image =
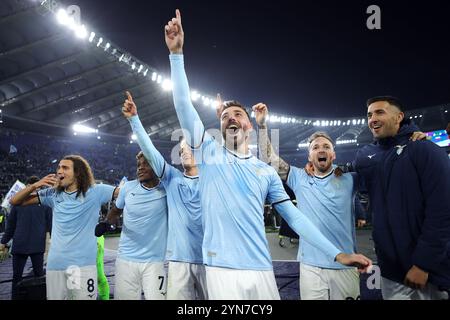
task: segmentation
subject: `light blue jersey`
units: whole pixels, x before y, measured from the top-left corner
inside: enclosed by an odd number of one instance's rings
[[[339,249],[343,252],[350,253],[355,253],[355,221],[353,212],[354,180],[353,176],[349,173],[344,174],[340,177],[336,177],[333,171],[325,177],[311,177],[302,169],[291,166],[287,181],[287,185],[292,189],[295,194],[297,201],[297,205],[322,233],[328,239]],[[306,241],[301,240],[298,254],[298,258],[302,263],[318,267],[336,269],[343,269],[347,267],[335,262],[330,261],[325,254]]]
[[[198,177],[192,177],[186,176],[178,170],[167,163],[154,146],[139,120],[138,116],[134,116],[129,119],[134,134],[135,132],[138,142],[146,158],[156,174],[159,176],[167,194],[167,203],[169,212],[168,225],[167,260],[194,263],[203,263],[202,252],[203,231],[199,192],[198,189]]]
[[[253,156],[241,157],[233,153],[217,143],[207,133],[200,152],[195,152],[196,156],[201,153],[203,163],[199,165],[200,175],[200,192],[204,217],[205,232],[203,246],[203,252],[204,260],[207,265],[239,269],[266,270],[272,269],[272,264],[265,232],[263,212],[266,198],[272,203],[282,202],[289,199],[275,170]]]
[[[199,191],[199,178],[186,176],[175,168],[167,164],[161,180],[167,191],[168,196],[169,216],[169,233],[167,251],[167,259],[170,261],[176,261],[203,264],[202,250],[203,234],[202,218]]]
[[[174,103],[177,114],[182,128],[187,130],[190,135],[186,140],[192,146],[199,147],[195,152],[196,162],[199,166],[200,174],[199,187],[204,226],[203,256],[205,264],[212,266],[252,270],[272,270],[272,265],[265,233],[263,214],[266,198],[275,205],[278,211],[294,230],[326,252],[331,260],[340,252],[333,244],[329,242],[299,210],[290,201],[275,170],[266,164],[252,156],[238,156],[219,144],[208,135],[204,133],[204,128],[198,115],[191,102],[189,86],[184,70],[184,64],[183,55],[170,55]]]
[[[116,203],[116,207],[123,210],[123,223],[121,235],[119,243],[118,254],[119,258],[135,262],[159,262],[164,261],[167,239],[167,212],[166,193],[160,184],[153,188],[147,188],[141,184],[138,180],[133,180],[125,183],[120,190]]]
[[[53,208],[52,229],[51,235],[52,241],[49,252],[47,266],[47,270],[65,270],[70,266],[74,266],[83,267],[96,265],[97,251],[97,241],[94,230],[100,216],[101,205],[112,200],[113,194],[115,187],[101,184],[96,184],[87,190],[85,198],[81,195],[76,199],[76,191],[71,193],[62,192],[58,193],[52,188],[42,190],[38,192],[38,197],[41,204]]]

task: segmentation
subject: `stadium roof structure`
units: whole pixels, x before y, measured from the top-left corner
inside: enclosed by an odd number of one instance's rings
[[[105,138],[129,140],[131,131],[127,121],[121,113],[125,90],[130,90],[139,108],[139,114],[145,128],[156,144],[171,145],[171,135],[179,126],[173,105],[169,81],[153,67],[148,65],[107,39],[99,30],[90,30],[80,22],[75,21],[72,14],[61,2],[54,0],[1,0],[0,5],[0,120],[7,127],[59,135],[72,134],[72,125],[77,124],[92,128],[97,135]],[[354,118],[319,119],[295,116],[271,115],[271,128],[280,128],[280,150],[293,151],[313,132],[319,130],[327,131],[331,136],[344,144],[366,143],[372,141],[363,113]],[[423,131],[444,128],[449,120],[448,105],[409,111],[406,117],[412,117]],[[207,129],[218,126],[214,108],[213,96],[191,93],[191,97]]]

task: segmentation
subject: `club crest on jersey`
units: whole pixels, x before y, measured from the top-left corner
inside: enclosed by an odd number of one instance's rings
[[[405,145],[396,145],[395,148],[397,148],[397,152],[396,150],[397,155],[400,155],[403,151],[403,149],[407,146]]]

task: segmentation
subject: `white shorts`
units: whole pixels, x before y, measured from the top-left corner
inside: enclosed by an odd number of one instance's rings
[[[301,300],[360,300],[360,280],[358,271],[355,269],[329,269],[321,268],[300,263],[300,294]]]
[[[206,275],[205,266],[201,264],[197,264],[182,262],[169,261],[168,272],[167,297],[168,300],[208,300],[207,296]]]
[[[92,266],[80,267],[72,266],[63,271],[46,270],[46,282],[47,300],[97,300],[97,267],[93,264]]]
[[[114,300],[141,300],[142,292],[143,291],[146,300],[166,300],[166,273],[163,262],[152,262],[146,263],[134,262],[118,258],[117,257],[115,267],[115,279]]]
[[[206,266],[206,273],[208,297],[211,300],[280,300],[280,298],[273,270],[267,271],[244,270],[215,267]]]
[[[429,283],[426,285],[425,289],[421,290],[411,288],[399,283],[395,282],[381,276],[381,285],[382,295],[384,300],[446,300],[449,298],[447,292],[437,290],[437,287]]]

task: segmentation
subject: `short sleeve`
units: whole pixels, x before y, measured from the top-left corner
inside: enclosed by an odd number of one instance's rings
[[[114,194],[115,187],[110,185],[104,184],[98,184],[96,185],[95,186],[95,190],[97,198],[99,199],[102,204],[112,201],[113,197],[113,192]]]
[[[290,168],[287,179],[286,183],[292,190],[296,190],[300,181],[301,169],[298,168],[294,166],[290,166]]]
[[[120,189],[116,200],[115,205],[118,209],[124,209],[125,203],[125,197],[127,192],[128,186],[128,185],[126,182]]]
[[[283,202],[289,200],[290,200],[290,198],[287,194],[283,186],[281,179],[273,168],[270,167],[271,171],[270,178],[270,184],[267,199],[272,205]]]
[[[53,208],[54,206],[54,199],[56,192],[57,191],[53,188],[45,188],[47,189],[39,190],[37,194],[38,196],[39,203],[42,205],[49,206],[47,207]]]

